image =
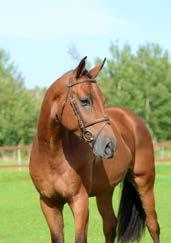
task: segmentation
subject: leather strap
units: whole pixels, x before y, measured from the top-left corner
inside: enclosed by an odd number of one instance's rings
[[[86,122],[85,124],[85,128],[89,127],[102,122],[107,122],[109,125],[110,122],[108,117],[103,117],[105,118],[100,118],[95,120],[95,121],[90,122]]]
[[[67,86],[68,90],[66,97],[61,109],[60,116],[58,119],[60,122],[62,119],[62,117],[65,106],[69,96],[70,100],[70,102],[74,112],[78,121],[79,126],[81,133],[81,139],[87,142],[93,142],[94,145],[95,143],[95,142],[101,132],[105,126],[105,125],[110,123],[109,118],[106,116],[102,117],[90,122],[84,122],[84,119],[83,121],[82,116],[75,98],[72,92],[72,87],[79,84],[88,83],[96,83],[96,80],[92,79],[84,79],[86,80],[76,81],[78,82],[73,82],[70,80]],[[94,125],[99,123],[103,123],[104,121],[104,124],[98,133],[96,137],[94,137],[92,133],[85,128],[87,128]]]
[[[96,80],[92,79],[86,79],[84,80],[83,80],[75,82],[69,82],[67,86],[69,88],[79,84],[86,83],[96,83]]]

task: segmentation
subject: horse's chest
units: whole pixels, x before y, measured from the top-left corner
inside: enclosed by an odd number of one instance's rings
[[[49,175],[49,179],[45,181],[42,183],[40,193],[44,196],[48,198],[62,198],[67,200],[67,198],[69,198],[75,195],[78,191],[80,187],[81,180],[80,179],[76,174],[75,176],[73,171],[67,171],[67,173],[60,174],[56,173]]]
[[[106,160],[96,161],[94,165],[93,174],[93,186],[92,190],[91,195],[95,195],[97,194],[105,191],[116,186],[124,177],[130,165],[132,159],[132,155],[130,151],[127,147],[123,146],[120,145],[118,150],[114,157],[114,158]]]
[[[65,174],[61,176],[56,175],[54,179],[53,186],[56,193],[61,195],[64,198],[69,198],[77,194],[78,190],[79,190],[81,181],[79,177],[72,171],[73,172],[68,172]]]

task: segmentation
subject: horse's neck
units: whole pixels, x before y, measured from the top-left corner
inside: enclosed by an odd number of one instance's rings
[[[66,80],[63,80],[63,78],[57,80],[51,85],[46,94],[43,101],[39,119],[38,124],[37,136],[39,141],[44,142],[46,142],[46,144],[52,144],[54,143],[57,147],[57,144],[61,144],[61,138],[64,133],[64,129],[56,120],[56,113],[57,109],[56,98],[64,87],[66,86]]]
[[[39,141],[49,143],[56,142],[60,139],[61,129],[62,129],[60,125],[58,125],[55,119],[55,103],[54,103],[52,98],[51,98],[47,95],[44,100],[42,106],[38,123],[38,129],[37,133],[38,139]]]

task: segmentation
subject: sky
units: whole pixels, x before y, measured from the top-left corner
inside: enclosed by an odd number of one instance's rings
[[[70,51],[75,48],[80,58],[88,55],[88,61],[93,65],[96,57],[104,58],[105,57],[110,57],[109,47],[111,43],[118,41],[121,46],[128,42],[134,50],[140,45],[148,43],[159,43],[164,49],[168,49],[171,54],[171,0],[139,0],[85,0],[28,0],[0,0],[0,49],[4,49],[10,56],[11,61],[15,63],[17,70],[23,75],[27,88],[33,88],[36,86],[47,87],[56,79],[69,70],[76,67],[79,61],[72,58]]]

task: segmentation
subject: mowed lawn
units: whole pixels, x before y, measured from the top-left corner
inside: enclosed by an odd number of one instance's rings
[[[18,171],[16,170],[0,170],[0,243],[46,243],[50,242],[49,231],[46,223],[39,206],[39,197],[31,181],[27,170]],[[171,164],[157,164],[157,174],[155,191],[157,208],[161,230],[161,243],[167,243],[171,242]],[[96,207],[95,198],[90,198],[90,214],[88,236],[88,242],[93,243],[103,243],[104,239],[102,231],[102,222]],[[66,243],[70,243],[74,242],[73,219],[70,210],[66,204],[64,211],[65,227],[65,239]],[[113,199],[116,210],[119,197],[119,186],[116,191],[114,199]],[[147,231],[146,234],[141,243],[148,243],[152,242]]]

